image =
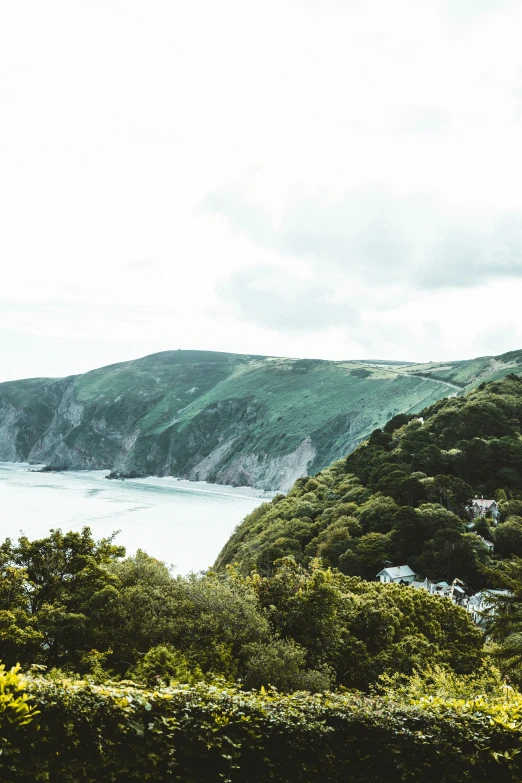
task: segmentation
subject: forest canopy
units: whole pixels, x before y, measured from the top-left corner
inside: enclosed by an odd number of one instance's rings
[[[416,669],[442,664],[459,673],[470,673],[479,666],[483,636],[464,610],[421,591],[366,582],[324,567],[315,559],[306,570],[292,558],[283,558],[268,576],[253,572],[245,575],[233,569],[186,577],[172,576],[166,566],[142,552],[125,559],[124,550],[109,539],[96,542],[87,527],[81,533],[53,531],[48,538],[32,541],[23,537],[16,543],[6,541],[0,548],[0,658],[8,665],[36,666],[101,679],[126,677],[150,685],[181,679],[184,683],[219,678],[251,688],[274,686],[284,691],[301,690],[323,691],[339,685],[366,689],[382,674],[410,674]]]
[[[219,569],[232,562],[247,570],[253,568],[268,574],[278,559],[289,555],[305,567],[316,557],[347,575],[373,580],[385,562],[408,565],[423,579],[451,581],[459,577],[472,592],[489,584],[483,568],[492,562],[487,540],[495,545],[494,558],[508,558],[522,553],[522,439],[520,433],[522,418],[522,380],[513,374],[502,380],[483,385],[468,394],[439,401],[418,415],[398,414],[347,457],[312,477],[299,478],[287,496],[279,495],[250,514],[239,526],[219,556],[215,567]],[[500,524],[489,518],[473,519],[468,505],[476,495],[496,500],[500,509]]]

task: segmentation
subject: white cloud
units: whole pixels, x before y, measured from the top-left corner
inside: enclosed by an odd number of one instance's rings
[[[238,271],[225,279],[218,289],[226,303],[236,311],[241,320],[255,323],[273,330],[294,332],[311,332],[335,325],[352,326],[358,321],[358,306],[341,293],[332,280],[323,280],[320,275],[309,271],[304,265],[295,264],[292,268],[286,269],[279,266],[261,266]]]
[[[500,213],[496,210],[447,209],[443,202],[416,193],[401,196],[366,188],[347,193],[339,200],[329,199],[324,193],[305,198],[296,197],[276,224],[267,208],[249,200],[249,193],[236,185],[208,195],[203,202],[203,208],[212,214],[224,217],[233,229],[249,237],[254,243],[271,248],[286,256],[306,259],[323,270],[326,262],[348,279],[355,278],[376,286],[402,282],[416,288],[472,287],[501,277],[522,278],[522,212]]]
[[[395,0],[305,0],[221,0],[92,0],[26,0],[6,8],[0,38],[0,136],[1,282],[2,378],[18,374],[69,373],[138,353],[180,346],[262,353],[343,357],[358,355],[426,358],[460,356],[518,347],[510,330],[496,332],[498,309],[481,307],[479,326],[475,321],[476,296],[495,289],[497,300],[520,293],[519,254],[522,172],[520,95],[522,6],[507,0]],[[273,269],[280,288],[259,283]],[[451,282],[461,288],[450,296],[437,289]],[[413,316],[431,327],[404,328]],[[450,300],[458,307],[449,319],[445,311]],[[479,287],[467,294],[468,278]]]

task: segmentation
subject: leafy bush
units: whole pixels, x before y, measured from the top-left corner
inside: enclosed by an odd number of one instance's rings
[[[159,783],[176,780],[185,783],[287,783],[291,781],[311,783],[355,781],[362,783],[441,781],[452,783],[492,781],[504,783],[522,778],[521,734],[522,696],[510,693],[503,698],[488,694],[469,700],[433,696],[419,699],[416,705],[390,698],[357,694],[313,694],[301,692],[287,697],[276,692],[248,693],[215,685],[181,686],[147,692],[131,683],[98,685],[82,681],[29,679],[28,692],[40,712],[31,724],[19,727],[0,757],[0,777],[3,783],[78,783],[126,783],[149,780]]]
[[[259,689],[265,686],[272,686],[284,692],[290,692],[300,690],[306,690],[314,692],[323,692],[329,689],[331,682],[331,677],[326,666],[321,670],[314,670],[306,669],[306,650],[291,639],[276,639],[270,643],[266,644],[256,643],[245,646],[244,651],[246,658],[244,669],[244,687],[248,689]]]
[[[25,750],[20,741],[20,729],[26,726],[38,716],[38,711],[26,692],[26,683],[19,673],[20,669],[19,664],[7,671],[4,665],[0,663],[0,773],[2,772],[2,760],[9,757],[9,765],[16,765],[25,758]],[[7,782],[7,778],[0,774],[1,780]]]
[[[189,684],[203,680],[203,673],[199,667],[191,668],[186,658],[182,653],[167,645],[158,645],[147,652],[133,671],[133,678],[150,687],[169,686],[172,680]]]
[[[14,726],[21,726],[30,723],[36,714],[34,706],[29,703],[27,694],[25,691],[25,682],[19,673],[20,669],[19,665],[12,667],[8,672],[3,664],[0,664],[0,725],[3,731],[8,723]]]

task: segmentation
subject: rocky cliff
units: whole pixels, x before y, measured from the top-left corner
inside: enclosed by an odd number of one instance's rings
[[[287,490],[298,477],[319,470],[350,451],[377,427],[399,412],[416,412],[440,398],[457,393],[484,378],[510,373],[522,360],[521,353],[466,362],[424,365],[299,360],[193,351],[171,351],[61,379],[31,379],[0,384],[0,460],[66,465],[71,469],[103,469],[159,475],[169,475],[219,483]]]

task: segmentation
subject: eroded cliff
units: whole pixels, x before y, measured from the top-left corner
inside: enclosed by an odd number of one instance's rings
[[[248,485],[264,489],[288,489],[298,477],[315,472],[348,453],[372,431],[398,412],[414,412],[445,396],[457,394],[459,388],[453,379],[457,371],[463,389],[466,381],[466,364],[421,366],[375,363],[298,360],[193,351],[170,351],[62,379],[32,379],[0,384],[0,460],[64,465],[72,469],[104,469],[145,474],[168,475],[234,485]],[[487,359],[469,362],[474,382],[490,372],[508,372],[519,359],[510,355],[509,361]]]

